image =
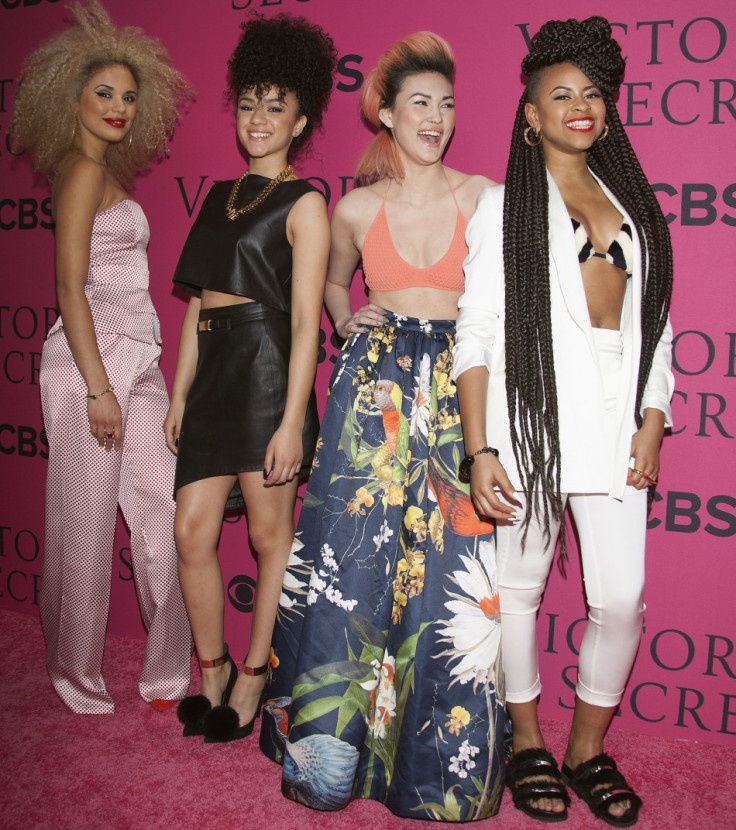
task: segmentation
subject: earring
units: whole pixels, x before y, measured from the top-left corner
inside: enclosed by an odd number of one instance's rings
[[[71,136],[71,145],[74,145],[77,131],[77,122],[76,117],[75,119]]]
[[[609,134],[609,126],[607,122],[605,124],[604,130],[598,138],[597,141],[601,142],[605,141]]]
[[[133,137],[132,129],[129,134],[129,136],[127,144],[127,148],[129,151],[132,145]]]
[[[524,140],[528,146],[532,147],[536,147],[540,145],[542,140],[541,132],[537,132],[532,129],[531,125],[524,130]],[[534,135],[536,140],[534,141],[530,140],[530,132]]]

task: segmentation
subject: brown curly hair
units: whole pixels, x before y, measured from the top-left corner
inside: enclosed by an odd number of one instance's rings
[[[49,40],[28,56],[22,68],[16,93],[10,130],[15,150],[28,150],[35,170],[52,180],[62,158],[73,148],[78,103],[83,87],[98,71],[118,64],[129,69],[138,86],[137,112],[130,139],[107,147],[106,162],[113,175],[125,186],[168,152],[167,139],[171,138],[179,118],[179,110],[193,100],[193,91],[185,79],[172,65],[168,53],[157,39],[147,36],[137,27],[116,28],[98,0],[87,0],[86,4],[75,2],[70,7],[73,26]],[[45,102],[51,99],[53,90],[54,101],[62,97],[61,106],[49,107]]]
[[[642,243],[641,349],[635,411],[636,423],[641,425],[640,406],[655,350],[667,320],[672,288],[672,248],[665,218],[628,139],[614,101],[626,66],[618,43],[612,37],[607,19],[596,16],[583,20],[549,21],[533,36],[529,53],[522,62],[522,71],[528,81],[516,112],[505,182],[503,227],[503,247],[505,282],[506,382],[513,449],[526,494],[542,491],[542,522],[549,538],[550,515],[561,522],[564,563],[564,527],[560,489],[561,462],[558,429],[558,408],[553,356],[549,282],[548,187],[544,154],[541,146],[529,147],[524,140],[526,102],[535,102],[542,70],[562,62],[575,65],[600,89],[605,105],[609,133],[605,141],[598,140],[588,152],[587,163],[618,199],[632,219]],[[535,501],[534,511],[527,511],[526,522],[541,508]]]
[[[260,98],[271,86],[276,87],[281,93],[292,92],[299,103],[299,115],[306,115],[307,122],[301,133],[293,138],[289,151],[290,158],[307,146],[314,130],[321,126],[323,114],[331,96],[337,61],[337,51],[331,37],[319,26],[301,17],[294,17],[282,13],[268,20],[255,13],[241,24],[242,35],[228,63],[228,85],[227,98],[234,104],[245,89],[254,89]]]

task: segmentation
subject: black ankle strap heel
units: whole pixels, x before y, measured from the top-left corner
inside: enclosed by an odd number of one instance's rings
[[[249,722],[240,727],[240,716],[234,708],[226,705],[216,707],[206,713],[203,724],[204,737],[205,743],[223,743],[243,739],[251,734],[260,711],[263,700],[262,694],[254,714]],[[268,662],[261,666],[253,667],[245,665],[246,657],[243,664],[243,673],[248,676],[261,676],[267,673],[269,666]]]
[[[179,704],[177,710],[177,717],[183,725],[182,735],[186,737],[204,735],[204,718],[212,710],[212,706],[208,698],[201,694],[191,696],[185,697]],[[230,664],[230,675],[221,696],[221,704],[227,704],[236,681],[238,672],[237,667],[229,653],[228,646],[224,643],[224,654],[212,660],[199,659],[199,664],[202,669],[217,668],[228,663]]]

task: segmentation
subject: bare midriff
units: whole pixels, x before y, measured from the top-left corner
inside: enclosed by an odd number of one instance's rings
[[[456,320],[458,313],[457,303],[462,292],[418,286],[390,291],[369,291],[369,301],[384,309],[403,316],[412,317],[427,320]]]
[[[201,296],[201,309],[225,307],[230,305],[250,303],[255,301],[250,298],[222,292],[214,291],[207,289],[203,289]]]
[[[583,283],[592,328],[613,329],[617,331],[620,327],[621,316],[626,288],[627,274],[621,269],[597,256],[580,265]]]

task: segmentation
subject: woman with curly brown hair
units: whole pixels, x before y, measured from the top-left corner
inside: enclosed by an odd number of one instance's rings
[[[176,525],[180,578],[202,671],[201,693],[185,699],[178,709],[185,735],[204,735],[207,742],[225,742],[245,737],[252,731],[265,679],[274,620],[294,530],[293,514],[299,480],[310,468],[319,426],[313,389],[329,242],[329,227],[324,197],[312,185],[296,177],[289,161],[319,126],[332,89],[337,54],[330,36],[302,18],[279,15],[268,20],[255,16],[244,23],[242,35],[229,63],[229,93],[237,109],[237,136],[250,161],[247,172],[238,179],[216,183],[208,194],[185,245],[173,280],[192,296],[183,323],[178,363],[165,430],[170,448],[178,454],[176,480]],[[224,595],[217,548],[224,508],[245,504],[250,540],[258,559],[258,580],[248,652],[240,676],[224,642]]]
[[[550,21],[535,35],[521,69],[528,80],[516,114],[505,187],[486,191],[470,228],[465,293],[461,299],[455,362],[473,499],[480,514],[497,518],[500,597],[508,712],[513,723],[513,756],[507,771],[515,807],[544,822],[565,819],[569,801],[563,779],[601,819],[618,828],[636,823],[641,802],[603,749],[604,734],[618,705],[637,650],[642,627],[647,490],[657,482],[662,431],[671,423],[671,329],[668,318],[672,280],[672,251],[665,219],[627,138],[614,103],[625,65],[606,19],[593,17],[586,20]],[[580,652],[575,711],[562,773],[544,746],[536,711],[540,689],[535,624],[566,504],[570,507],[579,537],[589,617]]]
[[[40,606],[50,678],[59,696],[74,712],[101,714],[115,711],[101,673],[108,610],[116,514],[119,504],[130,530],[133,571],[148,638],[139,683],[141,696],[163,710],[186,692],[190,673],[191,635],[178,583],[172,493],[174,460],[159,432],[169,404],[165,383],[159,368],[160,340],[158,321],[149,295],[146,251],[149,235],[146,217],[126,189],[135,177],[164,155],[181,107],[192,93],[160,43],[135,28],[116,28],[97,0],[72,6],[74,26],[43,45],[27,59],[20,77],[11,129],[16,146],[28,150],[36,170],[53,181],[52,210],[56,225],[56,286],[60,317],[44,344],[40,375],[44,423],[49,442],[45,551]]]
[[[337,810],[355,797],[376,799],[400,816],[449,821],[475,821],[497,813],[503,789],[503,697],[493,524],[478,519],[456,466],[463,442],[456,391],[450,376],[458,298],[464,286],[465,231],[480,192],[490,180],[444,166],[443,156],[455,129],[454,57],[448,44],[432,32],[416,32],[391,45],[364,82],[361,111],[378,133],[357,165],[356,177],[365,184],[346,195],[335,207],[325,302],[339,336],[347,339],[334,371],[314,464],[287,573],[273,643],[274,670],[267,686],[260,746],[269,757],[283,763],[283,793],[316,809]],[[368,290],[368,303],[352,311],[349,285],[361,260]]]

